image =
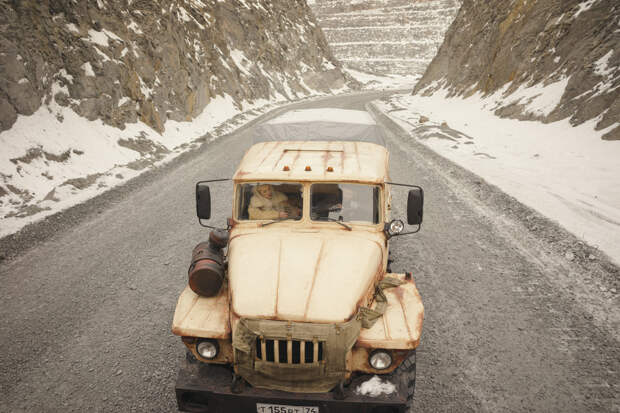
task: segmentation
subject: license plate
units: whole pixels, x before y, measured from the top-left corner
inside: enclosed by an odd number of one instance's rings
[[[257,403],[257,413],[319,413],[319,408],[314,406],[298,406],[277,404],[273,404]]]

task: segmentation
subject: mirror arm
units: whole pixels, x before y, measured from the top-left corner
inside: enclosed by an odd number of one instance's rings
[[[397,186],[402,186],[406,187],[417,188],[421,190],[423,190],[423,188],[417,185],[406,184],[400,183],[388,182],[384,182],[385,184]]]
[[[197,185],[202,183],[219,182],[228,181],[233,180],[230,178],[221,178],[217,179],[207,180],[199,181],[195,184]]]
[[[204,224],[203,224],[201,219],[198,219],[200,225],[207,228],[219,230],[228,231],[228,229],[217,227],[212,226]]]
[[[199,218],[198,217],[198,221],[201,226],[212,229],[217,229],[219,228],[215,227],[209,225],[203,224],[201,219]]]

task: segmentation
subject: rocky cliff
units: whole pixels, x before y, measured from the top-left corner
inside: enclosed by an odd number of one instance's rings
[[[620,49],[620,4],[615,0],[464,0],[462,7],[447,33],[444,42],[413,93],[430,94],[441,88],[448,89],[451,95],[469,96],[477,92],[484,96],[494,95],[497,102],[496,115],[520,119],[533,119],[550,122],[568,118],[573,126],[590,120],[598,130],[606,129],[603,139],[620,139]]]
[[[91,120],[98,119],[117,127],[140,120],[158,131],[163,131],[167,120],[190,120],[201,112],[213,97],[228,94],[238,103],[281,96],[291,98],[309,94],[311,89],[323,91],[342,88],[345,80],[304,0],[108,0],[86,1],[58,0],[1,0],[0,21],[0,131],[10,129],[18,114],[31,115],[42,105],[53,99],[62,106],[69,106],[80,115]]]
[[[447,29],[454,18],[460,5],[460,0],[318,0],[311,2],[311,6],[337,58],[348,67],[376,74],[422,75],[427,66],[435,55]]]
[[[183,152],[224,134],[276,104],[299,98],[345,90],[356,85],[341,69],[305,1],[301,0],[0,0],[0,237],[16,231],[24,225],[85,200],[130,179],[146,169],[168,161]]]

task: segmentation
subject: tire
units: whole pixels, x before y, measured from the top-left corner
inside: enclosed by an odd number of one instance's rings
[[[402,389],[406,389],[407,399],[407,411],[412,411],[413,402],[415,390],[416,370],[416,350],[414,349],[392,374],[395,377],[399,379]]]

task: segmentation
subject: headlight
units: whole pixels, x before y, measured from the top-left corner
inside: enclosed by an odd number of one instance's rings
[[[382,370],[386,369],[390,367],[392,363],[392,357],[387,351],[383,350],[377,350],[372,352],[369,358],[369,363],[371,367],[377,370]]]
[[[393,236],[402,232],[404,228],[404,224],[403,221],[399,220],[394,220],[390,222],[389,227],[389,234]]]
[[[218,355],[219,349],[217,342],[213,340],[203,340],[198,342],[196,350],[200,356],[204,358],[209,360],[213,359]]]

